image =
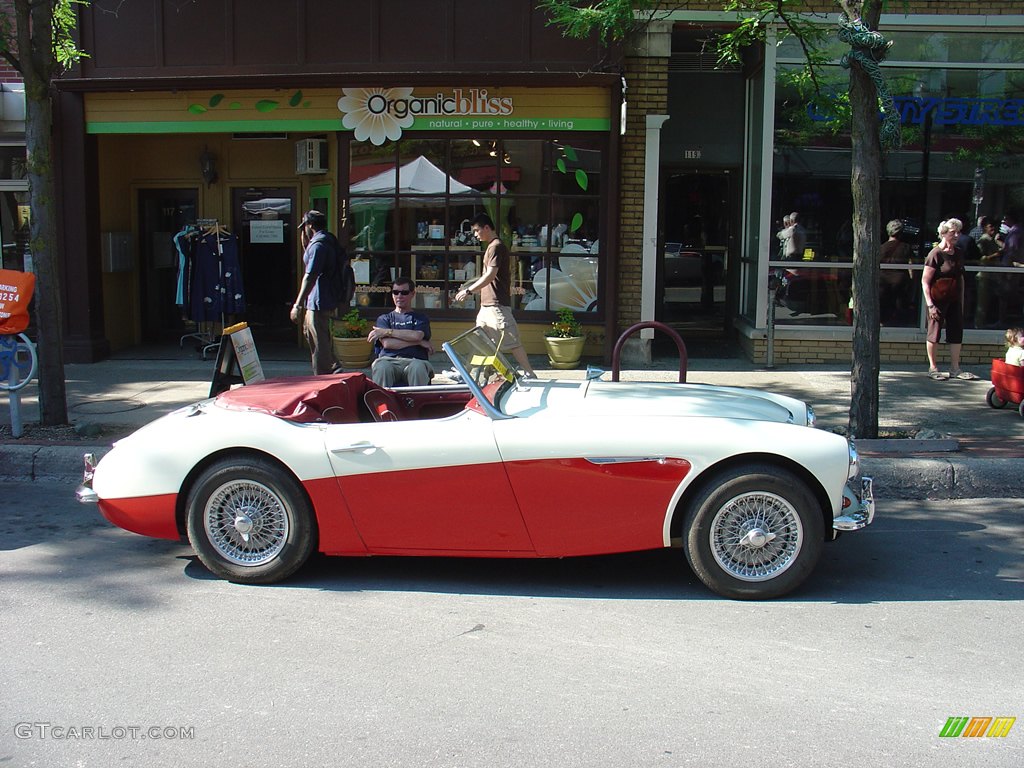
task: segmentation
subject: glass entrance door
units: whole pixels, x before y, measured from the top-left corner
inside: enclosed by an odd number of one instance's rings
[[[240,256],[246,299],[246,319],[257,342],[293,342],[297,331],[289,318],[289,311],[297,292],[300,257],[295,229],[296,218],[302,214],[296,210],[297,189],[293,188],[250,188],[232,188],[232,212],[240,247]]]
[[[687,343],[696,338],[723,338],[726,334],[730,315],[728,281],[733,255],[731,223],[734,206],[731,178],[729,171],[703,172],[669,170],[663,174],[665,186],[662,198],[662,215],[664,223],[664,239],[660,274],[663,299],[660,319],[680,331]]]
[[[141,337],[144,342],[178,341],[183,331],[190,329],[186,307],[184,303],[185,287],[182,283],[187,273],[174,243],[174,236],[187,225],[195,223],[198,194],[197,189],[141,189],[138,193],[139,207],[139,274]]]

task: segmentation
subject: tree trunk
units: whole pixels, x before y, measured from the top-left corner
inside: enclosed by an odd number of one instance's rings
[[[22,0],[16,0],[19,41],[26,102],[26,151],[31,213],[30,247],[36,279],[35,312],[38,337],[40,424],[50,426],[68,423],[64,370],[60,269],[56,253],[57,231],[52,140],[52,106],[50,82],[56,67],[53,56],[52,6],[45,2],[32,4]]]
[[[853,207],[852,227],[854,238],[853,273],[853,332],[849,428],[850,436],[860,438],[874,438],[878,436],[879,377],[880,363],[879,263],[881,238],[880,183],[882,160],[878,95],[874,83],[855,61],[850,70],[850,99],[852,115],[851,144],[852,173],[851,184]],[[863,20],[870,29],[877,29],[880,12],[880,2],[873,0],[864,4]]]

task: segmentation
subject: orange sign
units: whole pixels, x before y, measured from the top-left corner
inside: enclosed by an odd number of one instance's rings
[[[35,275],[31,273],[0,269],[0,335],[11,335],[23,332],[29,326],[29,304],[35,287]]]

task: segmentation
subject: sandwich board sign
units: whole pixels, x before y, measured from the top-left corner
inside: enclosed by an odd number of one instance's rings
[[[224,329],[221,339],[209,397],[213,397],[239,383],[244,384],[256,383],[265,379],[252,334],[246,323],[242,322]]]

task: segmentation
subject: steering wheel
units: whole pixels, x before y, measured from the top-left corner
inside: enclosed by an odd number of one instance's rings
[[[7,391],[17,391],[28,385],[37,372],[38,362],[35,345],[31,341],[24,333],[13,335],[0,335],[0,390]]]

